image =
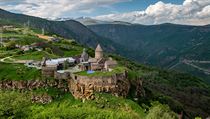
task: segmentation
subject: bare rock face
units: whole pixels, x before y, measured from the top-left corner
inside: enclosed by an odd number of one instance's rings
[[[52,102],[52,97],[46,94],[42,94],[44,95],[32,95],[31,99],[32,103],[39,103],[46,104]]]
[[[143,88],[143,79],[139,78],[136,79],[138,80],[136,80],[134,85],[136,86],[136,91],[134,92],[136,92],[135,96],[138,97],[144,97],[145,96],[145,92]]]
[[[111,89],[111,93],[117,96],[127,97],[127,96],[129,92],[130,87],[130,83],[126,75],[125,74],[121,75],[116,74],[116,80],[117,78],[116,87],[113,89]]]

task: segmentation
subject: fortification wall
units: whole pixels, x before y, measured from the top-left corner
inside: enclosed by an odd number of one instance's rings
[[[42,67],[42,76],[47,77],[54,77],[55,73],[57,69],[56,67]]]
[[[60,72],[54,72],[54,78],[56,79],[63,80],[61,79],[66,79],[66,80],[70,78],[70,72],[58,73]]]
[[[80,99],[93,99],[94,97],[94,92],[105,92],[110,93],[116,96],[119,96],[126,97],[128,93],[130,88],[130,84],[128,79],[126,73],[118,73],[120,74],[115,74],[111,76],[97,76],[93,77],[76,75],[71,75],[72,79],[69,80],[69,89],[74,97]]]

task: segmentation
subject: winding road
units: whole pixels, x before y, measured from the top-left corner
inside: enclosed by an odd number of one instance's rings
[[[205,61],[191,60],[183,60],[182,63],[186,64],[195,68],[199,70],[204,72],[205,74],[210,75],[210,69],[205,69],[198,66],[192,63],[196,63],[209,64],[210,62],[210,61]]]
[[[9,56],[1,59],[0,58],[0,62],[7,63],[12,63],[21,64],[25,64],[25,63],[33,61],[34,60],[19,60],[11,58],[14,56]],[[7,60],[8,59],[11,61],[13,62],[5,61],[6,60]]]
[[[210,61],[203,61],[195,60],[191,60],[183,59],[185,60],[181,60],[177,63],[169,68],[169,70],[173,69],[177,66],[181,64],[185,64],[199,70],[203,72],[208,75],[210,75],[210,69],[206,69],[201,67],[194,64],[192,63],[206,64],[210,64]]]

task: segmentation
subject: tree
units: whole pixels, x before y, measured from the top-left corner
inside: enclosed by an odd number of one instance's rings
[[[152,104],[153,106],[151,107],[147,116],[146,119],[178,119],[178,118],[177,114],[170,110],[169,106],[168,105],[164,105],[156,102]]]
[[[28,95],[12,91],[0,91],[0,117],[3,118],[22,118],[27,116],[27,115],[30,111],[29,106],[30,108],[30,99]]]
[[[45,51],[51,54],[52,54],[52,52],[51,48],[45,48]]]
[[[15,41],[11,41],[7,44],[6,49],[8,50],[15,49],[16,42]]]

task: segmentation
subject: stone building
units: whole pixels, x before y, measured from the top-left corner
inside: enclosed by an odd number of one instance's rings
[[[52,77],[56,78],[56,76],[59,76],[59,73],[56,72],[59,70],[64,70],[65,66],[65,65],[69,65],[67,67],[74,65],[75,61],[74,59],[70,57],[66,58],[50,59],[48,59],[44,57],[42,63],[41,62],[42,67],[41,65],[42,69],[42,75],[45,77]],[[62,74],[61,72],[60,74]]]
[[[42,76],[47,77],[54,77],[56,70],[57,72],[57,67],[42,67]]]
[[[111,70],[117,66],[117,61],[116,61],[111,58],[108,59],[110,60],[105,61],[104,67],[106,71],[113,71]]]
[[[91,70],[90,63],[88,62],[80,62],[82,63],[78,64],[80,70],[84,71]]]
[[[127,73],[126,71],[117,73],[112,73],[114,74],[105,76],[107,75],[88,76],[80,75],[76,73],[77,74],[74,73],[70,75],[69,84],[69,88],[72,94],[75,98],[82,99],[92,99],[94,98],[93,94],[95,93],[93,92],[104,92],[111,93],[117,96],[121,96],[125,97],[128,93],[130,87],[129,82],[127,77]],[[88,55],[84,49],[80,59],[81,62],[78,65],[81,71],[87,71],[87,75],[90,71],[87,70],[92,70],[92,74],[94,71],[98,71],[102,73],[102,74],[112,70],[113,69],[117,66],[117,61],[116,61],[111,58],[108,59],[104,57],[103,51],[100,45],[97,45],[96,49],[95,50],[95,56],[94,58],[88,57]]]
[[[87,62],[89,58],[88,52],[87,54],[85,47],[83,50],[83,53],[81,55],[80,62]]]
[[[79,61],[81,61],[79,65],[79,67],[82,71],[89,70],[96,70],[101,71],[105,70],[107,71],[111,71],[111,69],[117,66],[117,62],[111,59],[111,60],[109,59],[108,61],[104,56],[103,51],[100,45],[101,44],[98,44],[95,50],[95,57],[93,58],[89,57],[87,53],[86,54],[86,50],[83,50],[83,52],[80,59],[82,59]]]
[[[41,65],[42,69],[42,76],[47,77],[54,77],[55,73],[57,70],[57,66],[55,65],[47,66],[47,62],[46,64],[47,60],[47,58],[45,57],[44,56],[43,61]]]
[[[98,44],[95,50],[95,58],[91,58],[87,61],[91,63],[90,64],[91,70],[102,70],[104,68],[105,58],[103,56],[103,51],[100,45],[101,44]]]

